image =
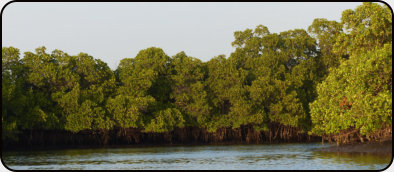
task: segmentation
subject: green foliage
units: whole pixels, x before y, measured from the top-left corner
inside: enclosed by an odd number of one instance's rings
[[[337,133],[349,128],[360,129],[362,134],[367,134],[385,126],[392,126],[392,47],[392,18],[390,8],[367,2],[353,10],[344,11],[340,22],[320,18],[315,19],[307,31],[300,29],[289,30],[279,33],[270,33],[267,27],[260,25],[255,28],[235,32],[233,45],[236,49],[227,59],[223,54],[213,58],[207,62],[188,56],[183,51],[170,58],[161,48],[152,47],[142,50],[134,57],[121,60],[117,69],[113,71],[102,61],[84,53],[73,56],[58,50],[46,54],[46,47],[39,47],[34,52],[25,52],[22,60],[18,49],[11,47],[2,47],[2,139],[17,139],[17,134],[22,130],[49,130],[56,129],[77,132],[84,130],[109,130],[115,128],[138,128],[146,132],[169,132],[176,128],[191,126],[205,128],[211,132],[223,127],[237,128],[243,125],[251,125],[257,130],[268,130],[269,123],[276,123],[300,128],[315,134],[326,134]]]
[[[143,112],[147,110],[148,105],[154,101],[155,100],[151,97],[133,97],[127,96],[119,95],[113,99],[109,99],[107,106],[108,110],[112,116],[112,118],[116,123],[117,126],[125,128],[133,127],[135,128],[139,128],[144,126],[142,119]]]
[[[155,112],[154,114],[154,118],[145,128],[145,132],[166,132],[171,131],[176,127],[180,127],[180,128],[184,127],[185,119],[184,121],[182,113],[178,110],[179,109],[174,108],[167,108],[167,109]]]
[[[392,42],[392,13],[389,7],[385,5],[380,5],[377,3],[365,2],[354,10],[349,9],[342,12],[341,22],[346,32],[341,33],[334,46],[334,50],[338,53],[347,54],[351,55],[371,49],[383,46],[386,42]]]
[[[321,56],[319,62],[320,69],[322,69],[322,74],[320,75],[325,75],[329,72],[329,68],[336,67],[339,65],[340,61],[340,57],[339,55],[334,53],[333,51],[333,47],[339,35],[343,33],[342,26],[341,24],[335,21],[330,21],[326,19],[322,18],[318,18],[313,21],[312,25],[308,27],[308,30],[311,34],[318,42],[318,46],[320,49],[320,54]]]
[[[204,126],[209,115],[209,108],[207,100],[207,94],[204,88],[203,82],[204,76],[203,63],[198,59],[192,57],[188,57],[183,51],[174,56],[172,61],[173,71],[174,75],[171,75],[172,85],[171,83],[172,89],[170,96],[171,99],[174,99],[174,103],[178,108],[183,110],[190,119],[189,122],[195,121],[194,125]]]
[[[23,112],[20,108],[26,103],[26,96],[24,96],[22,88],[23,80],[22,64],[20,63],[19,54],[20,56],[19,50],[13,47],[7,48],[2,48],[2,139],[17,139],[15,135],[19,132],[18,126],[20,122],[19,121]]]
[[[327,77],[317,88],[318,96],[317,100],[310,104],[313,124],[313,132],[317,134],[325,134],[338,133],[346,129],[351,128],[360,129],[360,134],[368,134],[383,127],[392,125],[392,47],[392,17],[389,9],[374,3],[365,3],[354,10],[347,10],[342,13],[342,22],[347,30],[351,30],[347,33],[343,33],[337,40],[336,45],[344,46],[339,48],[345,49],[350,55],[349,59],[341,63],[338,68],[332,69]],[[348,46],[342,43],[344,40],[349,42]]]
[[[236,51],[223,64],[228,66],[216,70],[223,71],[227,74],[232,74],[222,83],[226,83],[227,88],[220,88],[221,92],[229,95],[227,99],[229,108],[230,124],[234,127],[251,123],[249,119],[253,119],[257,117],[256,125],[264,126],[271,122],[277,122],[285,125],[306,127],[310,123],[308,103],[314,99],[314,80],[318,80],[320,77],[314,74],[317,70],[315,63],[319,58],[315,39],[309,36],[307,32],[301,29],[290,30],[279,34],[270,33],[266,27],[260,25],[253,32],[250,28],[242,32],[236,32],[233,45],[237,47]],[[222,100],[223,104],[226,102]]]
[[[383,124],[388,126],[392,125],[392,89],[391,85],[392,79],[392,43],[387,43],[384,47],[376,50],[369,51],[358,56],[351,56],[350,59],[344,62],[327,77],[326,80],[319,84],[317,89],[319,96],[317,100],[311,104],[311,112],[314,125],[313,131],[318,134],[327,133],[338,133],[342,130],[353,127],[360,130],[362,134],[370,133],[381,128]]]

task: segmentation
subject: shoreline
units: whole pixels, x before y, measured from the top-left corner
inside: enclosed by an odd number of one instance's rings
[[[74,149],[97,149],[120,148],[138,148],[161,147],[167,147],[190,146],[237,146],[250,145],[269,145],[292,144],[301,144],[320,143],[318,142],[278,142],[276,143],[190,143],[182,144],[178,143],[174,144],[135,144],[127,145],[129,144],[109,145],[99,145],[95,146],[89,145],[70,145],[66,146],[64,145],[44,147],[14,147],[6,149],[2,148],[1,152],[22,151],[49,151],[53,150]],[[392,154],[392,140],[381,142],[369,142],[348,144],[342,145],[338,147],[335,145],[323,148],[316,148],[315,151],[323,152],[328,153],[362,153],[371,154],[388,155]]]
[[[339,153],[359,153],[378,154],[392,154],[392,140],[387,140],[389,141],[379,142],[371,142],[359,143],[347,144],[339,146],[339,147],[335,145],[333,146],[318,149],[318,151],[324,152]]]
[[[188,143],[182,144],[178,143],[174,144],[137,144],[125,145],[121,144],[117,145],[107,145],[101,146],[99,145],[95,146],[89,145],[91,146],[85,145],[67,145],[44,147],[13,147],[5,149],[2,148],[2,152],[17,151],[48,151],[53,150],[74,149],[97,149],[118,148],[141,148],[162,147],[176,147],[181,146],[179,147],[186,146],[184,147],[203,146],[236,146],[257,145],[271,145],[292,144],[302,144],[319,143],[319,141],[314,141],[316,142],[288,142],[266,143],[230,143],[232,142],[226,143]]]
[[[204,128],[193,127],[175,128],[172,132],[156,133],[147,133],[140,130],[142,129],[128,128],[125,129],[121,128],[105,131],[96,131],[90,130],[74,133],[66,131],[46,130],[26,131],[19,133],[16,140],[8,140],[2,143],[2,150],[19,149],[61,148],[65,147],[68,148],[77,147],[88,148],[119,147],[153,146],[160,145],[158,146],[193,145],[218,145],[241,144],[281,143],[293,143],[316,142],[320,141],[322,137],[316,136],[310,136],[306,133],[300,132],[301,129],[271,124],[268,131],[259,131],[254,129],[252,125],[244,125],[239,128],[223,127],[214,132],[209,132]]]

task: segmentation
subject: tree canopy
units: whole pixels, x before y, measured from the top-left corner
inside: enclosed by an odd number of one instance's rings
[[[137,128],[147,132],[168,132],[178,128],[189,126],[204,128],[211,132],[223,127],[237,128],[243,125],[253,125],[256,130],[268,130],[267,126],[272,123],[295,127],[311,134],[323,135],[337,133],[350,128],[359,129],[360,133],[365,135],[392,124],[392,14],[389,7],[367,2],[354,9],[344,10],[340,22],[319,18],[314,20],[307,30],[295,29],[272,34],[266,26],[260,25],[255,28],[234,32],[234,40],[232,44],[236,49],[228,58],[221,54],[205,62],[181,52],[171,57],[158,47],[152,47],[142,50],[133,58],[122,59],[116,70],[112,71],[106,63],[87,54],[70,55],[58,49],[47,54],[45,47],[38,47],[35,52],[25,52],[23,58],[16,47],[2,47],[2,123],[3,139],[18,139],[14,137],[21,130],[64,130],[74,132],[85,130],[110,130],[114,128]]]

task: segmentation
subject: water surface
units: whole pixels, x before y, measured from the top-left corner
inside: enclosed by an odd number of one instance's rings
[[[368,169],[377,170],[382,169],[390,164],[392,156],[388,155],[384,155],[353,153],[330,153],[318,151],[318,148],[326,147],[331,145],[322,145],[318,143],[307,144],[303,143],[301,144],[278,144],[244,145],[208,146],[189,146],[157,147],[108,148],[88,149],[71,149],[36,151],[19,151],[3,152],[3,161],[9,168],[17,170],[38,169],[87,169],[91,170],[96,169],[114,169],[118,170],[127,169],[195,169],[199,170],[208,169],[259,169],[263,170],[270,169],[319,169],[340,170],[349,169],[353,170]]]

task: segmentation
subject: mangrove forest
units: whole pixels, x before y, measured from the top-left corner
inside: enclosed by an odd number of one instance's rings
[[[366,2],[356,8],[343,11],[341,21],[332,21],[322,18],[316,18],[307,29],[295,29],[272,34],[266,26],[260,25],[254,28],[234,32],[234,40],[231,45],[236,49],[229,56],[219,55],[205,62],[181,52],[171,57],[158,47],[152,47],[141,50],[135,57],[121,60],[116,70],[111,70],[106,63],[85,53],[71,55],[57,49],[49,53],[45,47],[39,47],[33,52],[26,52],[22,55],[18,48],[10,47],[2,47],[2,147],[33,146],[150,144],[262,143],[328,141],[340,144],[359,142],[391,140],[392,130],[392,12],[388,6],[378,3]]]

